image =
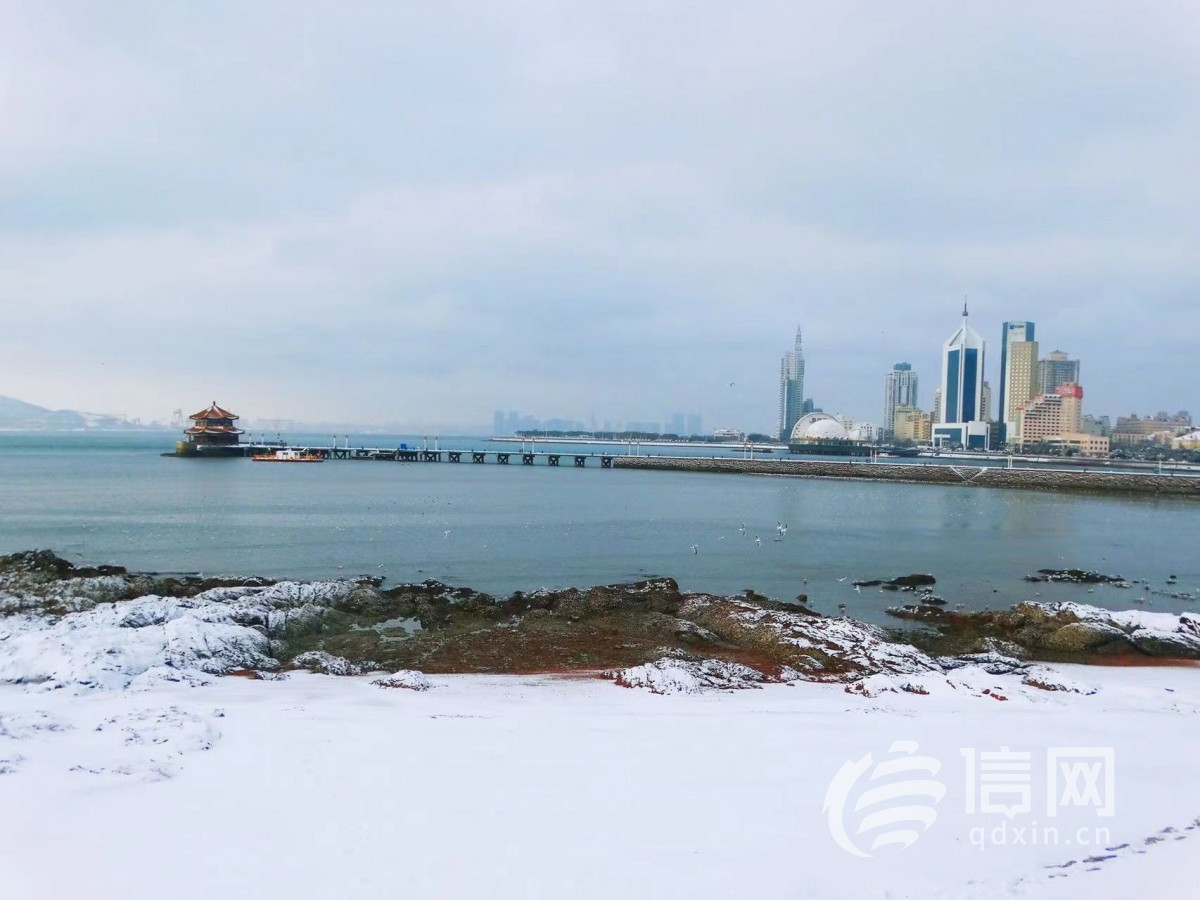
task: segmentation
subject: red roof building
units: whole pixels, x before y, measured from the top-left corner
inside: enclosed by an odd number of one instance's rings
[[[234,425],[238,416],[218,406],[214,401],[209,407],[189,417],[193,424],[183,432],[188,443],[198,445],[237,445],[244,431]]]

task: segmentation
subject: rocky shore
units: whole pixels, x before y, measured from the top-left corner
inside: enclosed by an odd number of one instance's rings
[[[1021,604],[1009,611],[956,613],[927,602],[932,575],[909,575],[887,580],[897,589],[916,593],[920,603],[892,608],[892,615],[927,627],[916,630],[889,630],[756,595],[726,596],[682,592],[669,577],[584,589],[542,590],[501,598],[432,581],[385,588],[377,577],[318,582],[167,577],[115,568],[77,568],[46,550],[0,556],[0,681],[127,687],[139,680],[242,673],[267,678],[293,667],[340,675],[391,672],[390,686],[410,686],[416,680],[402,673],[603,673],[626,686],[711,685],[714,679],[731,686],[803,680],[859,685],[877,677],[945,676],[965,665],[987,666],[989,672],[1025,673],[1034,661],[1104,662],[1124,656],[1188,660],[1200,659],[1200,616],[1134,612],[1113,613],[1077,604]]]
[[[740,474],[754,474],[928,484],[954,486],[1164,496],[1200,499],[1200,476],[1049,469],[1013,469],[967,465],[905,464],[821,461],[790,459],[766,460],[684,457],[645,457],[617,456],[612,461],[613,468]]]

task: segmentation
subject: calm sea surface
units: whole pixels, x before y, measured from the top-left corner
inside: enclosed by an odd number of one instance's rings
[[[850,581],[924,571],[936,575],[940,595],[973,608],[1007,605],[1023,599],[1072,599],[1110,607],[1173,611],[1200,607],[1200,505],[1196,502],[748,476],[605,470],[593,459],[587,468],[535,466],[330,461],[317,465],[266,465],[245,459],[195,460],[161,457],[175,442],[169,434],[0,434],[0,553],[45,546],[77,562],[118,563],[134,569],[315,578],[371,573],[395,582],[432,578],[496,593],[550,586],[587,586],[655,575],[673,576],[686,589],[731,593],[750,588],[784,600],[807,592],[817,608],[831,612],[843,601],[856,618],[884,622],[883,608],[909,596],[852,589]],[[1079,567],[1151,582],[1128,590],[1023,583],[1022,576],[1044,567]],[[442,438],[441,448],[520,449],[472,438]],[[351,446],[420,445],[411,437],[351,437]],[[1166,590],[1194,595],[1195,603],[1163,596]],[[779,539],[776,523],[787,522],[787,535]],[[1177,588],[1164,584],[1171,573],[1180,579]]]

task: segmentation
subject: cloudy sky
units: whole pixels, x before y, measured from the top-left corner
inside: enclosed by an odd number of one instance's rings
[[[1100,415],[1200,407],[1196,363],[1200,316],[1200,13],[1193,2],[609,2],[89,2],[0,2],[0,393],[40,404],[163,419],[215,399],[247,416],[390,423],[407,428],[488,429],[495,407],[546,417],[661,420],[671,411],[702,411],[706,427],[774,428],[779,360],[799,322],[805,330],[810,393],[825,410],[880,420],[883,376],[897,360],[913,362],[930,405],[942,341],[955,329],[963,295],[970,295],[973,325],[989,340],[989,378],[997,387],[998,337],[1004,319],[1034,319],[1043,345],[1081,357],[1087,409]]]

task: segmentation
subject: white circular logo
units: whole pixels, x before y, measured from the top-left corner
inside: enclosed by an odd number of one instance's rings
[[[870,752],[857,761],[846,761],[833,778],[826,793],[823,810],[832,836],[839,847],[856,856],[868,857],[881,848],[907,849],[936,821],[936,806],[945,795],[945,786],[934,777],[940,771],[941,763],[933,757],[915,755],[919,745],[913,741],[895,741],[891,746],[887,755],[876,764]]]

